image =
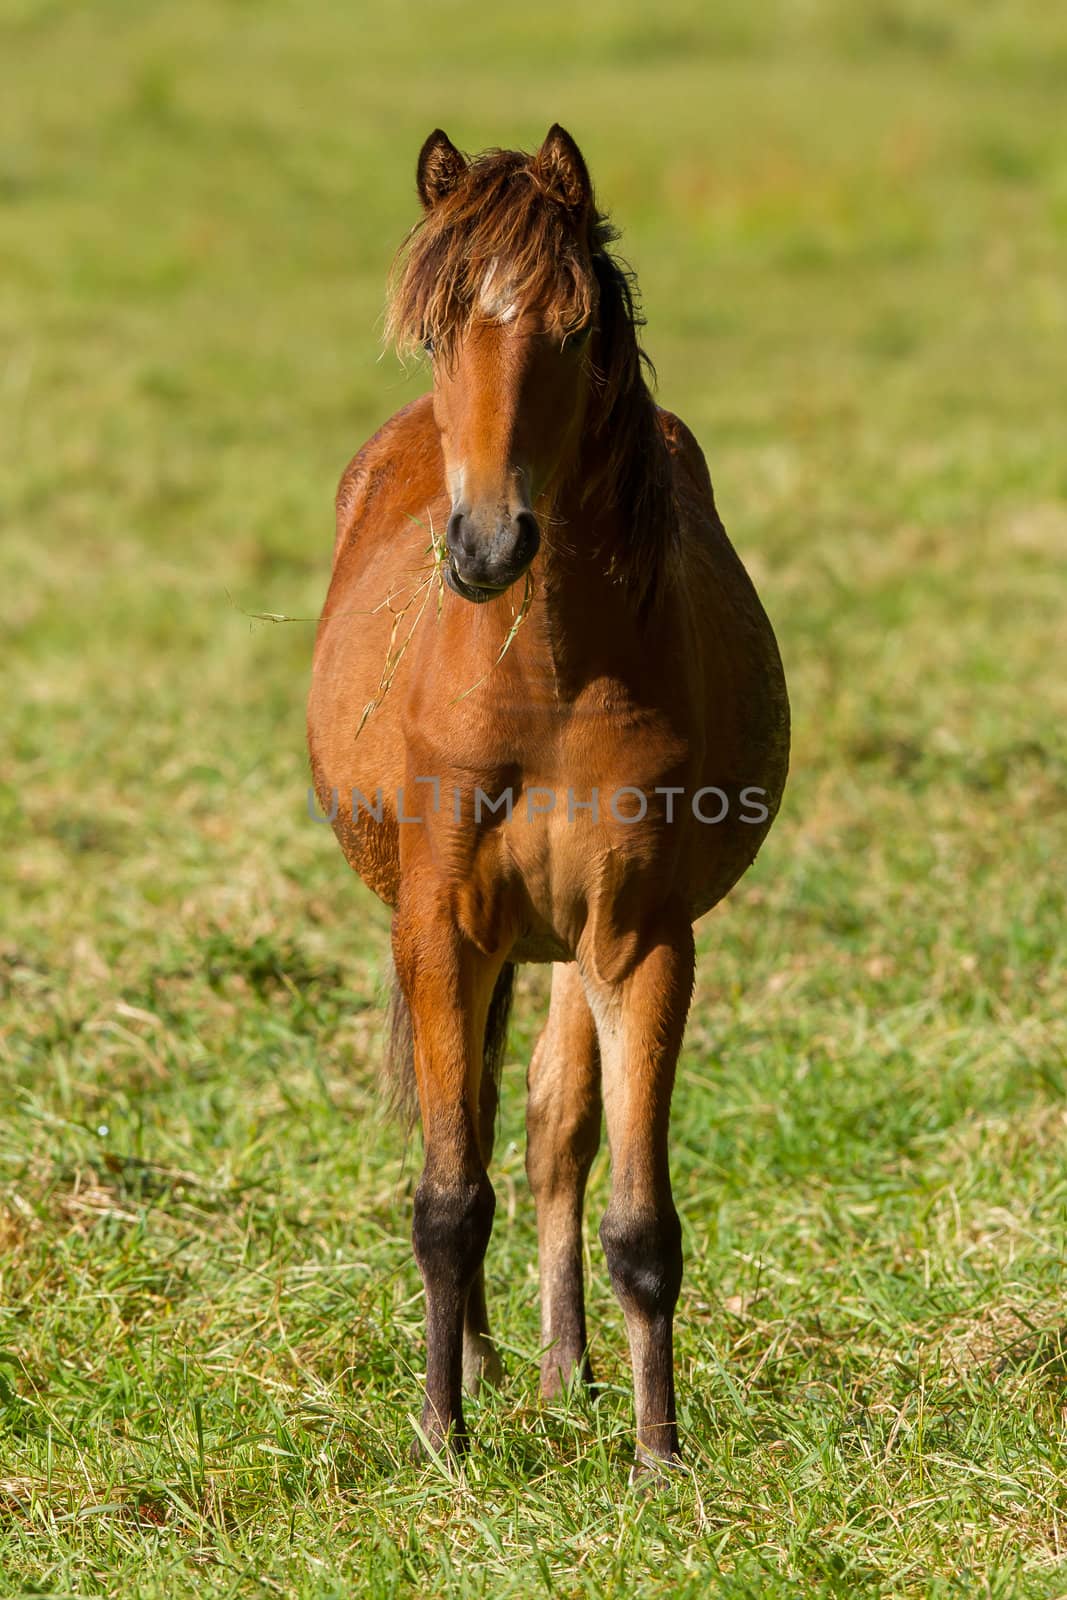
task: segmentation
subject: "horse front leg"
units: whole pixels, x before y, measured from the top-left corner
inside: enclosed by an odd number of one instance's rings
[[[645,941],[645,953],[619,984],[609,984],[583,974],[600,1039],[605,1116],[612,1161],[612,1194],[599,1231],[614,1289],[624,1312],[633,1366],[637,1441],[634,1479],[679,1461],[673,1362],[673,1317],[682,1278],[681,1228],[672,1198],[668,1152],[669,1109],[677,1059],[692,993],[694,962],[692,931],[689,922],[680,919]]]
[[[478,1124],[486,1014],[501,962],[486,957],[463,939],[449,917],[428,915],[424,908],[404,907],[394,922],[394,961],[412,1019],[415,1063],[426,1158],[414,1202],[413,1247],[426,1292],[427,1373],[421,1427],[430,1450],[465,1449],[467,1441],[462,1405],[464,1321],[470,1293],[477,1280],[491,1232],[495,1200],[481,1151]]]

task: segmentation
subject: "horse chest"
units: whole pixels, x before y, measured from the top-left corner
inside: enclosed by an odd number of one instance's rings
[[[544,746],[525,760],[515,749],[486,767],[478,784],[468,782],[448,824],[453,841],[444,854],[468,862],[460,894],[462,922],[477,942],[494,943],[494,930],[503,925],[518,935],[517,960],[556,960],[575,955],[590,924],[606,930],[625,920],[627,904],[672,895],[689,851],[691,828],[675,797],[688,778],[688,748],[673,729],[657,726],[646,717],[607,725],[590,717],[557,742],[549,760]]]

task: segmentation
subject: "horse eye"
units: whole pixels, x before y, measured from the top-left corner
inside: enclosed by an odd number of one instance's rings
[[[426,338],[423,342],[423,348],[426,354],[430,356],[434,355],[434,341],[432,336]]]
[[[576,348],[580,349],[588,340],[592,331],[592,324],[588,324],[572,332],[568,337],[567,342],[571,344]]]

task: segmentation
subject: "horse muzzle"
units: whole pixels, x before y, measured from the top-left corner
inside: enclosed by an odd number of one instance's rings
[[[540,547],[540,532],[536,518],[530,510],[522,510],[510,517],[494,517],[488,525],[470,511],[458,507],[449,518],[446,536],[445,578],[453,592],[470,602],[481,603],[498,597],[526,573]]]

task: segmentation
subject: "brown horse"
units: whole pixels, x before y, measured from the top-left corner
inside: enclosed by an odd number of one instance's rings
[[[683,1259],[668,1167],[668,1106],[694,979],[693,921],[721,899],[752,861],[777,809],[788,768],[788,703],[772,628],[718,518],[704,456],[682,421],[655,406],[646,379],[631,279],[609,249],[615,235],[595,205],[585,163],[570,135],[555,125],[536,156],[495,150],[468,161],[439,130],[422,147],[416,179],[425,214],[397,260],[389,311],[390,336],[433,355],[433,392],[400,411],[360,451],[340,481],[332,580],[318,633],[308,711],[314,785],[351,865],[394,912],[394,1052],[413,1058],[426,1156],[414,1203],[413,1245],[426,1292],[427,1374],[421,1429],[431,1449],[465,1444],[461,1391],[498,1367],[488,1333],[482,1267],[495,1209],[489,1176],[498,1072],[515,962],[554,962],[550,1009],[528,1071],[527,1169],[536,1204],[540,1256],[542,1393],[589,1374],[580,1235],[585,1183],[606,1116],[613,1190],[599,1233],[627,1326],[635,1382],[638,1472],[679,1459],[671,1339]]]

